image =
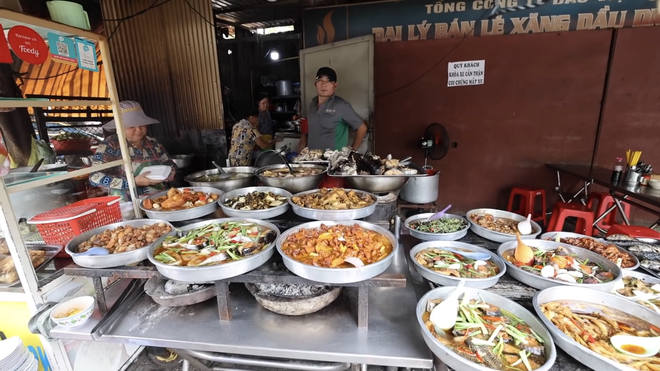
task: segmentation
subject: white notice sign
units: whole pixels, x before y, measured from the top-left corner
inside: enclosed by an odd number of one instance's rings
[[[484,84],[485,74],[485,60],[472,60],[474,61],[451,62],[448,63],[448,79],[447,86],[450,87],[477,85]]]

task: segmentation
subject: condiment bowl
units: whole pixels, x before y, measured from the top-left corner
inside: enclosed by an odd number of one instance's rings
[[[91,296],[81,296],[59,304],[53,308],[50,314],[50,318],[59,326],[70,328],[79,326],[86,322],[90,317],[94,309],[95,302],[95,298]],[[80,310],[77,313],[66,317],[58,318],[60,316],[74,309]]]

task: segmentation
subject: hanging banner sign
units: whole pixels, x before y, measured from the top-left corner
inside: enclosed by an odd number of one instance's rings
[[[484,84],[485,76],[485,60],[472,60],[474,61],[450,62],[448,64],[448,74],[447,87],[453,87],[475,85],[480,85]]]
[[[73,65],[77,65],[78,62],[75,43],[73,39],[50,32],[47,35],[47,37],[50,51],[53,61],[60,63]]]
[[[76,38],[76,47],[78,55],[78,64],[79,68],[88,70],[98,72],[96,49],[95,44],[86,40]]]
[[[48,46],[42,37],[35,31],[25,26],[18,25],[13,27],[9,30],[8,37],[9,44],[16,55],[22,60],[31,64],[43,64],[48,58]]]
[[[12,63],[13,61],[12,55],[7,42],[4,32],[0,32],[0,63]],[[2,29],[2,27],[0,24],[0,29]]]

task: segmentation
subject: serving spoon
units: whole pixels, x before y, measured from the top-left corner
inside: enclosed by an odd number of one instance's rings
[[[442,250],[444,250],[452,252],[474,260],[481,260],[486,261],[490,259],[491,259],[491,255],[487,253],[477,252],[473,252],[457,250],[450,248],[442,246],[443,247],[437,247],[437,249]]]
[[[427,220],[428,221],[430,221],[442,218],[447,210],[451,208],[452,206],[451,204],[449,205],[439,212],[436,213],[430,216]]]
[[[229,177],[229,174],[219,165],[214,161],[212,161],[212,163],[218,170],[218,176],[223,179]]]
[[[85,252],[81,253],[76,253],[76,255],[82,255],[80,256],[89,255],[87,256],[96,255],[106,255],[110,254],[109,250],[103,247],[93,247],[91,248]]]
[[[439,329],[446,331],[450,330],[455,326],[458,314],[459,306],[458,298],[463,291],[466,280],[461,280],[458,285],[447,298],[434,307],[430,314],[429,320]]]
[[[615,335],[610,338],[611,345],[620,352],[631,356],[643,358],[654,356],[660,351],[660,337],[641,337],[629,335]]]
[[[518,229],[522,235],[527,235],[532,233],[531,217],[531,214],[528,214],[528,215],[527,219],[518,223]]]

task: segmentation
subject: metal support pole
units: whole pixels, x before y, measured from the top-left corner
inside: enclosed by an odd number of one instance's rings
[[[630,222],[627,217],[624,210],[620,200],[618,198],[614,197],[614,201],[617,208],[620,213],[625,225],[630,225]],[[624,199],[626,198],[625,196]]]

